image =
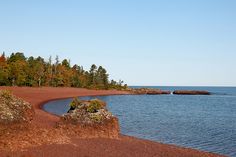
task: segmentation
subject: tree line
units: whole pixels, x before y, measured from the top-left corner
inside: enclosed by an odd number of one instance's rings
[[[42,86],[63,87],[77,87],[95,89],[126,89],[128,85],[124,84],[123,86],[123,81],[119,80],[118,82],[114,80],[109,80],[109,75],[106,70],[106,69],[101,66],[97,66],[93,63],[88,71],[84,70],[83,67],[76,64],[72,66],[70,65],[70,61],[64,58],[60,63],[58,55],[55,59],[55,62],[52,62],[52,57],[49,58],[48,61],[41,57],[40,56],[36,58],[32,56],[27,58],[24,54],[19,52],[13,53],[8,57],[6,57],[4,51],[0,57],[0,86],[38,86],[38,87]]]

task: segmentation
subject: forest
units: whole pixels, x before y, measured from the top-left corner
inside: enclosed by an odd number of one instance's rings
[[[76,64],[72,66],[70,65],[70,61],[64,58],[60,63],[58,55],[55,58],[53,63],[51,55],[47,61],[40,56],[36,58],[32,56],[28,57],[25,57],[24,53],[19,52],[13,53],[8,57],[6,57],[4,51],[0,57],[0,86],[22,86],[39,87],[43,86],[60,87],[73,87],[95,89],[117,89],[121,90],[127,88],[127,84],[123,84],[123,81],[119,80],[120,81],[109,80],[109,75],[106,70],[106,69],[101,66],[97,66],[93,63],[88,71],[84,70],[83,67]]]

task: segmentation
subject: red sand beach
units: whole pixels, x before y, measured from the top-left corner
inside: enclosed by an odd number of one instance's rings
[[[92,90],[77,88],[59,88],[45,87],[41,88],[21,87],[0,87],[0,89],[7,89],[12,91],[15,95],[24,99],[32,104],[35,110],[35,116],[32,124],[34,127],[34,132],[35,136],[40,135],[41,137],[34,140],[34,136],[20,134],[17,138],[12,138],[12,151],[1,149],[5,141],[0,141],[0,157],[4,156],[16,156],[43,157],[41,156],[50,157],[96,157],[94,156],[103,157],[110,157],[114,156],[119,157],[185,157],[216,157],[221,155],[202,152],[197,150],[184,148],[172,145],[163,144],[159,143],[127,136],[123,135],[120,135],[119,139],[91,138],[93,139],[69,138],[65,138],[59,134],[54,136],[61,140],[60,142],[50,142],[50,139],[55,139],[43,134],[37,133],[37,129],[49,130],[53,128],[59,119],[59,117],[46,112],[41,109],[41,105],[50,100],[79,96],[106,95],[129,94],[129,93],[123,91],[109,90]],[[31,143],[30,145],[24,141],[30,139],[36,141],[35,145]],[[48,139],[46,143],[40,145],[38,144],[43,138]]]

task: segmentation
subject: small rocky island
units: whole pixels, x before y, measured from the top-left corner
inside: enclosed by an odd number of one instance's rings
[[[171,91],[167,91],[159,89],[149,88],[129,88],[128,90],[131,94],[144,95],[142,94],[152,95],[156,95],[167,94],[171,94]]]
[[[163,90],[154,88],[130,88],[126,91],[128,91],[132,94],[137,95],[157,95],[170,94],[172,93],[176,95],[210,95],[211,93],[207,91],[191,90],[176,90],[172,92],[167,90]]]
[[[177,90],[173,92],[173,94],[180,95],[210,95],[211,93],[207,91],[203,91],[191,90]]]

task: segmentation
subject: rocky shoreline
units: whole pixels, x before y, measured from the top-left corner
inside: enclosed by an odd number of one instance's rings
[[[33,157],[48,156],[54,156],[63,157],[70,156],[74,157],[81,156],[102,156],[106,157],[111,156],[140,156],[144,157],[155,156],[159,157],[174,156],[180,157],[195,156],[202,156],[213,157],[222,156],[217,154],[202,152],[197,150],[178,147],[173,145],[168,145],[126,136],[119,134],[117,139],[112,134],[111,138],[105,138],[93,127],[88,129],[79,136],[75,136],[81,129],[72,124],[66,125],[62,125],[62,127],[58,127],[58,122],[60,122],[60,117],[50,114],[42,110],[41,106],[46,102],[50,100],[57,99],[80,96],[110,95],[131,94],[130,92],[124,91],[91,90],[74,88],[53,88],[45,87],[41,88],[19,87],[0,87],[0,89],[7,89],[13,92],[13,94],[23,99],[31,104],[34,109],[34,117],[26,127],[17,127],[17,129],[11,129],[11,131],[7,133],[0,132],[0,156],[29,156]],[[114,128],[114,125],[109,125],[108,128]],[[64,133],[66,129],[67,134]],[[102,133],[105,130],[101,130]],[[117,136],[117,133],[113,134]],[[112,124],[116,123],[109,123]]]
[[[207,91],[190,90],[178,90],[172,91],[174,92],[159,89],[147,88],[131,88],[127,90],[129,92],[133,94],[141,95],[145,94],[150,95],[160,95],[165,94],[169,95],[167,94],[182,95],[211,95],[211,93]]]

